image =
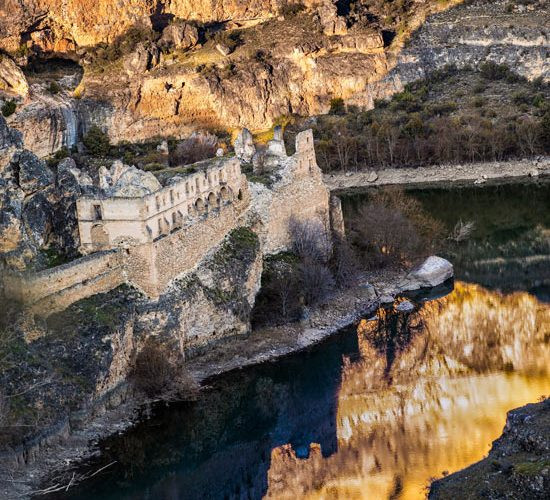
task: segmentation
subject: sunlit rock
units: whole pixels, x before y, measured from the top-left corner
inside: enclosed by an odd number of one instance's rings
[[[429,256],[420,267],[414,270],[408,275],[408,279],[412,281],[417,281],[421,287],[433,287],[441,284],[452,277],[454,273],[452,264],[445,259],[437,256]]]

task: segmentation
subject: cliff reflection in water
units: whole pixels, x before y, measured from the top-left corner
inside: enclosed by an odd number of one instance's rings
[[[363,321],[358,328],[360,358],[355,361],[345,360],[337,400],[337,451],[328,457],[322,457],[320,446],[312,443],[308,459],[297,459],[291,445],[278,446],[272,452],[267,494],[268,498],[340,498],[344,499],[423,498],[430,478],[461,469],[480,459],[488,452],[491,442],[501,434],[508,410],[537,400],[541,395],[550,393],[550,308],[527,293],[520,293],[504,296],[475,285],[456,283],[455,290],[447,297],[425,304],[418,312],[407,315],[381,310],[377,321]]]

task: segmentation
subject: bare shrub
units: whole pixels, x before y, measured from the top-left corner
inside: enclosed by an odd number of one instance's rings
[[[187,397],[196,390],[193,382],[183,366],[183,361],[180,356],[176,356],[164,345],[153,339],[148,339],[137,356],[129,377],[136,389],[144,394],[148,399],[157,400],[175,400]]]
[[[305,304],[309,306],[315,306],[322,302],[333,290],[335,286],[335,281],[329,268],[324,264],[320,262],[312,260],[306,260],[299,265],[300,287]]]
[[[282,253],[268,258],[265,263],[262,278],[262,287],[257,297],[252,314],[252,323],[254,327],[269,324],[281,324],[298,319],[301,312],[301,304],[298,274],[296,268],[296,259],[290,255]]]
[[[327,262],[331,252],[331,242],[327,231],[321,221],[316,219],[301,220],[291,217],[289,224],[289,231],[294,253],[300,258],[322,262]]]
[[[459,220],[454,227],[451,233],[448,238],[456,243],[459,243],[468,239],[469,239],[472,233],[475,229],[475,221],[470,221],[464,222],[461,220]]]
[[[193,133],[192,135],[178,143],[175,149],[170,156],[170,164],[174,166],[190,164],[210,158],[215,156],[218,144],[218,137],[209,133]]]
[[[340,288],[350,287],[357,283],[361,273],[360,265],[356,253],[353,248],[346,239],[339,239],[333,244],[333,253],[331,261],[331,268],[332,268],[336,285]]]
[[[410,265],[432,253],[439,243],[443,233],[441,224],[427,215],[418,201],[406,195],[401,191],[381,191],[371,196],[368,202],[359,209],[357,213],[351,220],[351,236],[354,244],[359,250],[367,266],[371,268],[376,267]]]

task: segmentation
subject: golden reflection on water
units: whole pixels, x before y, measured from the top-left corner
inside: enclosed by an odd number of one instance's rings
[[[319,446],[312,443],[308,459],[297,459],[289,444],[274,449],[268,476],[268,498],[345,499],[425,499],[430,479],[461,469],[483,458],[489,450],[492,441],[502,434],[507,411],[534,401],[550,393],[550,308],[525,292],[504,296],[475,285],[456,283],[454,291],[449,296],[430,303],[409,317],[381,313],[379,321],[359,324],[358,335],[361,357],[356,361],[345,360],[338,398],[337,425],[338,451],[329,457],[323,459]],[[398,346],[394,356],[388,356],[385,341],[389,328],[393,333],[393,344]]]

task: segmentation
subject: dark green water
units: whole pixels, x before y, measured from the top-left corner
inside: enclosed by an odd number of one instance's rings
[[[540,297],[549,298],[550,270],[550,183],[532,183],[526,184],[511,184],[500,186],[412,190],[406,193],[419,200],[426,211],[445,226],[446,232],[450,234],[458,221],[474,221],[475,228],[468,240],[457,245],[446,242],[439,253],[452,261],[455,268],[455,276],[459,279],[481,284],[490,288],[510,292],[518,290],[529,291]],[[343,198],[344,213],[349,215],[368,199],[368,193]]]
[[[343,356],[348,356],[352,361],[360,358],[357,331],[351,327],[319,345],[285,359],[225,375],[211,382],[211,388],[202,392],[197,402],[155,408],[153,414],[123,434],[99,443],[100,457],[78,468],[78,472],[92,472],[104,465],[116,462],[102,473],[65,493],[48,497],[71,499],[188,499],[261,498],[268,490],[268,475],[273,448],[290,443],[298,458],[307,458],[310,443],[319,443],[326,460],[346,451],[348,465],[360,455],[353,447],[339,452],[337,415],[344,367]],[[459,219],[476,221],[476,229],[469,241],[459,247],[447,248],[446,253],[453,258],[459,279],[506,291],[525,290],[547,300],[550,271],[547,262],[526,265],[512,262],[477,266],[476,261],[501,257],[506,260],[550,254],[547,232],[550,227],[550,185],[526,185],[468,189],[411,191],[411,195],[420,200],[426,210],[451,230]],[[345,212],[353,211],[365,197],[344,199]],[[483,444],[483,452],[503,427],[499,419],[495,425],[496,433]],[[468,458],[462,467],[480,458]],[[361,449],[368,449],[370,441],[364,441]]]

